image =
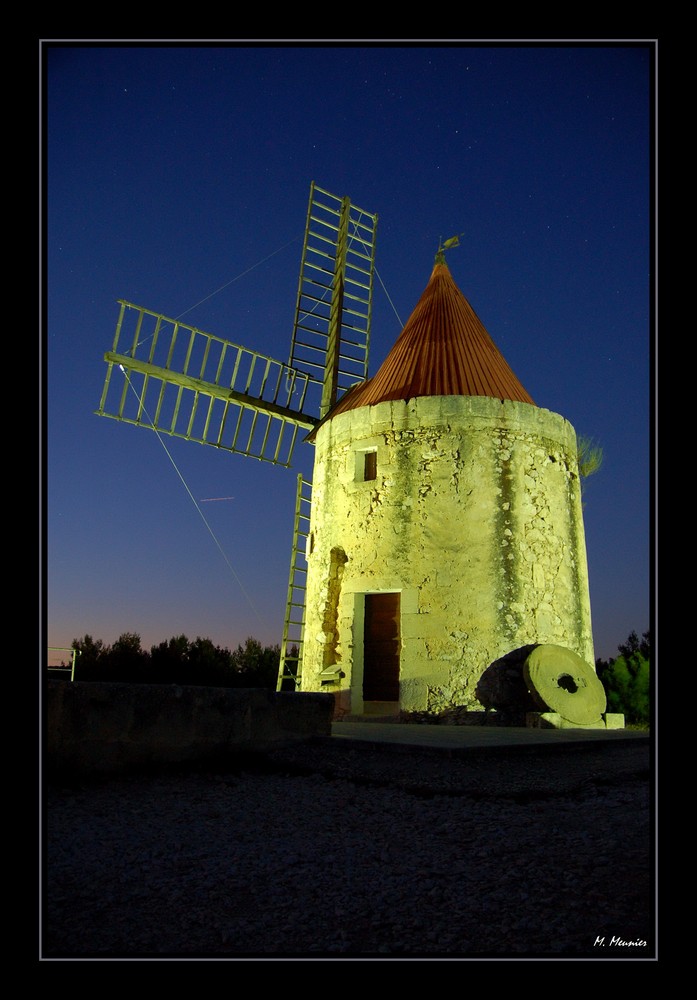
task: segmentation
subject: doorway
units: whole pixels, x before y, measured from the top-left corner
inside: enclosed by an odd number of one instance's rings
[[[380,702],[399,702],[400,648],[400,594],[396,592],[365,594],[364,633],[363,695],[363,701]]]

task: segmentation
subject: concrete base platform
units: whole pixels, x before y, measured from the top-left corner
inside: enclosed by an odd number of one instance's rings
[[[425,725],[396,723],[371,719],[370,721],[341,721],[332,723],[331,734],[334,739],[341,740],[439,748],[452,750],[465,748],[526,746],[571,744],[593,742],[606,742],[642,740],[648,743],[649,737],[648,732],[622,729],[568,729],[489,726]]]
[[[394,787],[418,795],[470,795],[484,799],[519,798],[528,799],[575,793],[592,785],[605,786],[629,782],[649,783],[651,774],[651,739],[647,732],[614,730],[538,730],[522,728],[346,722],[332,723],[332,735],[269,753],[268,761],[282,773],[314,773],[330,778],[353,781],[361,784]]]

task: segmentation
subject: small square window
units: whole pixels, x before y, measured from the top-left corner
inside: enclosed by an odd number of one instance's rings
[[[377,479],[377,451],[367,451],[364,455],[363,477],[364,481],[369,481]]]

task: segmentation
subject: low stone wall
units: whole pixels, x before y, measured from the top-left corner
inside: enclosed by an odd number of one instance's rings
[[[319,736],[330,736],[335,697],[322,693],[278,693],[263,689],[236,689],[189,686],[55,681],[48,681],[45,698],[45,763],[48,773],[106,773],[151,765],[220,760],[235,753],[262,751]]]

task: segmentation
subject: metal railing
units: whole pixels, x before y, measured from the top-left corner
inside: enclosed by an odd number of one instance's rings
[[[61,672],[70,671],[70,677],[71,683],[75,678],[75,670],[76,658],[80,655],[80,651],[73,648],[59,647],[48,647],[49,652],[67,652],[71,653],[71,666],[52,666],[50,665],[47,667],[48,671]]]

